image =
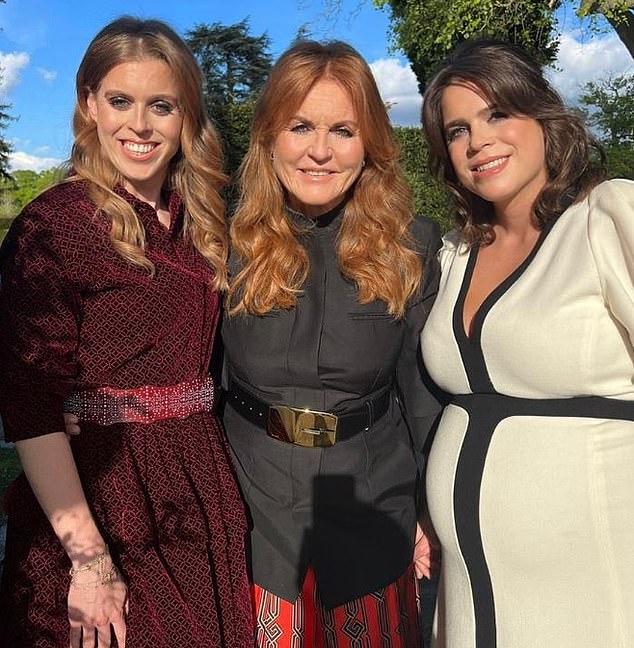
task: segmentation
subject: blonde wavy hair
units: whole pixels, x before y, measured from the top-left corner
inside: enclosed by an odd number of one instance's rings
[[[103,153],[98,137],[96,124],[88,112],[87,96],[97,91],[102,80],[112,68],[122,63],[156,58],[168,65],[179,88],[179,107],[183,115],[180,150],[171,160],[166,181],[166,189],[178,191],[185,207],[184,234],[215,270],[213,284],[216,289],[226,289],[228,244],[223,200],[220,193],[227,181],[222,169],[223,161],[220,141],[205,112],[202,91],[202,77],[195,58],[183,40],[166,24],[157,20],[143,20],[124,15],[104,27],[90,43],[79,67],[76,78],[76,102],[73,119],[74,141],[70,162],[73,174],[69,180],[89,180],[89,193],[98,210],[107,214],[112,220],[110,236],[114,247],[123,258],[153,274],[154,266],[145,254],[145,232],[142,224],[131,206],[112,190],[125,182],[118,170]]]
[[[498,109],[512,115],[524,116],[537,120],[544,134],[545,155],[548,177],[533,206],[533,216],[536,226],[542,229],[548,221],[559,216],[570,205],[583,199],[593,187],[606,177],[603,151],[586,127],[580,115],[565,106],[561,98],[544,76],[540,64],[525,51],[516,45],[493,39],[479,39],[462,43],[438,67],[426,85],[422,113],[423,128],[429,145],[430,167],[434,175],[447,186],[454,196],[456,205],[456,220],[465,241],[471,245],[490,244],[495,238],[493,227],[495,216],[493,205],[462,186],[453,167],[449,154],[441,106],[444,90],[451,85],[461,85],[475,88]]]
[[[286,212],[286,190],[274,172],[271,154],[277,136],[293,117],[316,82],[325,79],[336,81],[351,98],[366,156],[361,174],[349,191],[337,242],[337,260],[342,273],[356,284],[359,303],[368,303],[376,299],[384,301],[391,315],[402,318],[408,302],[421,284],[422,262],[411,241],[410,226],[413,219],[411,193],[401,174],[397,158],[398,152],[392,133],[387,113],[368,65],[352,47],[340,41],[326,42],[300,41],[289,48],[277,61],[256,104],[250,137],[250,146],[239,171],[240,200],[230,226],[231,243],[240,267],[239,273],[231,279],[228,294],[228,311],[230,315],[245,313],[262,315],[275,308],[289,309],[295,306],[298,294],[307,276],[309,265],[307,252],[298,239],[300,232]]]

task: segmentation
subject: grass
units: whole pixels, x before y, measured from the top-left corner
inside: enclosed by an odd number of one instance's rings
[[[21,471],[20,463],[19,462],[16,451],[12,448],[0,448],[0,505],[5,491],[9,484]],[[4,523],[5,519],[4,511],[2,510],[2,506],[0,506],[0,524]]]

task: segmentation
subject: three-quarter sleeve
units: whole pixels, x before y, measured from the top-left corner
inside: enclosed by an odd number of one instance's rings
[[[605,302],[612,315],[627,331],[633,349],[634,347],[634,182],[626,180],[612,180],[603,183],[593,190],[588,199],[589,209],[588,231],[590,244],[597,268]]]
[[[14,441],[43,435],[63,430],[63,401],[72,390],[77,370],[77,349],[79,334],[80,309],[77,292],[67,277],[67,264],[63,254],[64,240],[59,231],[62,227],[62,217],[56,221],[50,209],[46,209],[46,194],[26,208],[15,220],[0,250],[0,408],[6,440]]]
[[[426,219],[418,218],[414,221],[413,234],[423,258],[423,281],[418,296],[409,307],[405,316],[405,332],[403,344],[397,367],[397,387],[406,422],[409,427],[418,463],[422,465],[422,454],[425,441],[440,410],[440,406],[433,387],[424,378],[425,374],[420,351],[420,334],[431,309],[438,289],[439,277],[439,269],[437,253],[441,243],[439,226],[434,222]]]

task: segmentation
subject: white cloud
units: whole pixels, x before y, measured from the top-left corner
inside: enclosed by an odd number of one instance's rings
[[[7,54],[0,52],[0,93],[6,95],[19,81],[19,75],[21,70],[28,65],[30,59],[28,54],[24,52],[15,52]]]
[[[50,157],[44,157],[28,154],[22,151],[15,151],[9,154],[9,167],[11,171],[22,170],[32,170],[38,172],[60,165],[64,160]]]
[[[55,80],[57,76],[57,71],[52,70],[48,70],[38,66],[37,70],[41,77],[47,84],[51,84]]]
[[[576,104],[582,88],[587,81],[594,81],[626,73],[634,73],[634,61],[625,47],[616,34],[610,34],[602,38],[595,38],[585,41],[576,40],[574,32],[564,32],[561,37],[558,58],[556,62],[557,70],[547,68],[546,75],[568,104]]]
[[[629,53],[616,34],[609,34],[601,38],[597,37],[587,40],[576,40],[580,35],[570,32],[564,32],[561,37],[556,69],[549,68],[545,71],[547,77],[568,104],[576,104],[583,85],[587,82],[626,73],[634,73],[634,63]],[[418,92],[417,82],[409,64],[394,58],[377,60],[370,64],[373,73],[383,100],[391,104],[390,117],[394,125],[419,126],[422,100]]]
[[[408,62],[402,62],[397,59],[380,59],[370,64],[370,66],[383,100],[391,105],[389,113],[391,121],[394,125],[415,126],[420,126],[420,111],[422,100],[418,91],[417,80]]]

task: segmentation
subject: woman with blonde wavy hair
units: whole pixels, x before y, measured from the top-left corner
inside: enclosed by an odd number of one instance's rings
[[[343,43],[299,42],[286,51],[274,66],[256,106],[249,149],[241,168],[239,203],[231,222],[230,285],[223,331],[227,395],[224,421],[251,518],[250,554],[257,621],[257,646],[347,646],[352,637],[365,646],[418,647],[413,554],[417,538],[418,572],[428,571],[428,546],[417,529],[416,492],[417,458],[436,410],[435,400],[425,396],[417,360],[418,338],[436,290],[435,252],[439,243],[437,228],[428,220],[413,217],[410,193],[401,175],[388,116],[369,67],[355,50]]]
[[[188,47],[170,27],[159,21],[122,17],[107,25],[90,44],[78,70],[71,176],[33,200],[14,221],[0,252],[0,318],[3,334],[0,344],[0,409],[7,439],[14,441],[25,472],[10,487],[6,501],[9,520],[0,604],[0,645],[15,648],[105,647],[170,648],[176,646],[245,648],[252,645],[252,618],[244,551],[246,518],[214,407],[215,387],[207,372],[221,304],[218,290],[226,287],[227,240],[220,192],[225,183],[219,139],[205,116],[200,72]],[[72,412],[82,423],[82,434],[66,438],[62,412]]]

